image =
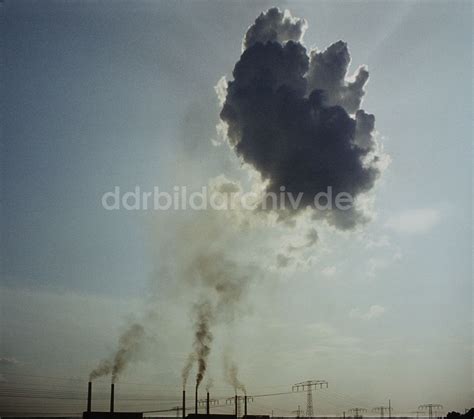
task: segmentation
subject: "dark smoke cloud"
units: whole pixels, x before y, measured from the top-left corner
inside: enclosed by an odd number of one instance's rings
[[[199,386],[204,377],[207,367],[207,360],[211,350],[211,345],[213,338],[213,336],[210,330],[211,324],[214,318],[213,310],[211,304],[207,301],[196,305],[196,315],[195,334],[194,347],[198,368],[196,379],[196,385]]]
[[[285,216],[290,217],[308,206],[316,210],[313,197],[332,188],[332,210],[319,211],[312,218],[321,218],[341,229],[350,229],[366,221],[366,216],[353,206],[350,210],[340,210],[335,207],[335,198],[339,192],[347,192],[354,198],[371,190],[380,174],[380,153],[374,134],[375,117],[359,109],[364,93],[364,87],[368,79],[368,70],[361,66],[352,81],[346,80],[350,56],[346,43],[339,41],[322,52],[313,51],[309,54],[300,41],[304,31],[305,22],[286,15],[274,8],[261,15],[249,29],[244,39],[245,49],[233,70],[233,80],[228,83],[227,92],[220,116],[226,124],[229,143],[236,153],[247,163],[254,167],[268,183],[267,192],[278,193],[282,185],[296,197],[301,191],[303,198],[298,209]]]
[[[102,360],[96,368],[90,373],[89,378],[91,381],[100,377],[109,375],[112,371],[113,367],[113,362],[107,359],[108,360]]]
[[[144,327],[137,323],[133,324],[120,336],[116,353],[110,359],[102,360],[99,364],[90,374],[90,381],[110,374],[112,377],[112,382],[115,382],[127,366],[129,362],[133,360],[138,353],[141,347],[145,333]]]

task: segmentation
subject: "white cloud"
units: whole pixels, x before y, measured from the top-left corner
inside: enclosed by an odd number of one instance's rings
[[[438,210],[430,208],[425,208],[423,209],[417,209],[404,211],[397,215],[390,217],[385,224],[388,228],[400,233],[413,234],[420,234],[428,232],[440,222],[440,214]]]
[[[386,310],[383,306],[379,305],[373,305],[367,310],[369,311],[364,312],[361,310],[357,308],[352,309],[349,314],[350,317],[359,319],[370,320],[380,317],[386,312]]]

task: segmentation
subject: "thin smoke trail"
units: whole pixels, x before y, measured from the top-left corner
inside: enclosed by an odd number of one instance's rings
[[[97,367],[90,373],[89,378],[91,381],[100,377],[110,375],[112,376],[112,382],[115,382],[128,365],[135,357],[139,351],[145,334],[145,328],[140,324],[134,323],[120,336],[117,350],[111,358],[101,361]]]
[[[238,368],[237,364],[230,359],[230,355],[227,353],[225,353],[224,358],[224,368],[226,381],[234,388],[235,394],[239,391],[243,392],[245,396],[247,393],[245,385],[242,383],[238,377]]]

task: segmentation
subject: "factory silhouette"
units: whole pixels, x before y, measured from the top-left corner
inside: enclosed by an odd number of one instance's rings
[[[186,408],[186,391],[182,390],[182,405],[181,410],[182,414],[182,418],[196,419],[208,417],[212,417],[216,419],[224,419],[241,417],[251,419],[267,419],[271,416],[265,415],[248,415],[248,403],[253,400],[252,396],[242,395],[244,396],[236,395],[225,400],[226,405],[233,404],[235,409],[233,414],[211,414],[211,406],[218,406],[221,400],[215,399],[211,399],[209,390],[206,393],[206,399],[198,399],[198,387],[197,385],[195,391],[194,408]],[[92,410],[92,382],[88,381],[87,404],[87,409],[83,414],[83,419],[142,419],[144,413],[159,413],[163,411],[131,412],[119,412],[115,411],[115,383],[112,383],[110,389],[110,408],[108,412],[100,412]],[[199,407],[205,405],[205,413],[200,412]],[[241,412],[241,404],[243,401],[243,412]],[[174,409],[179,413],[179,407]]]

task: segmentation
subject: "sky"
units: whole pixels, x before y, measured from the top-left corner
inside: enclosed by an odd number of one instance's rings
[[[193,304],[202,290],[180,278],[188,255],[198,249],[225,249],[253,269],[244,297],[231,303],[236,313],[213,327],[214,339],[207,376],[213,376],[215,394],[224,398],[235,391],[223,375],[223,358],[230,353],[249,395],[290,391],[293,384],[310,379],[328,380],[329,388],[316,392],[314,401],[316,414],[339,414],[355,406],[370,409],[391,402],[395,413],[413,412],[424,403],[441,403],[446,411],[464,411],[472,400],[472,186],[471,182],[472,96],[472,3],[465,1],[359,1],[223,2],[211,1],[69,2],[6,1],[1,4],[3,67],[2,75],[1,276],[0,412],[33,414],[78,413],[85,409],[85,387],[90,370],[116,349],[118,337],[134,322],[145,323],[146,341],[117,384],[119,409],[167,409],[179,404],[182,369],[193,343]],[[202,227],[208,219],[185,211],[105,211],[102,196],[119,185],[121,191],[171,189],[176,185],[197,189],[220,176],[249,184],[249,172],[227,144],[218,144],[220,103],[215,87],[224,75],[228,81],[241,54],[244,34],[260,13],[275,5],[308,22],[303,45],[321,50],[340,40],[347,42],[351,56],[350,75],[364,63],[370,72],[362,108],[376,116],[377,137],[390,162],[369,194],[372,220],[352,231],[343,231],[320,220],[310,225],[317,230],[317,242],[300,252],[291,266],[274,266],[277,253],[291,245],[304,247],[304,230],[277,226],[253,230],[235,240],[226,230],[215,237]],[[303,393],[255,400],[253,411],[284,416],[307,403]],[[93,385],[99,389],[95,406],[107,408],[107,376]]]

